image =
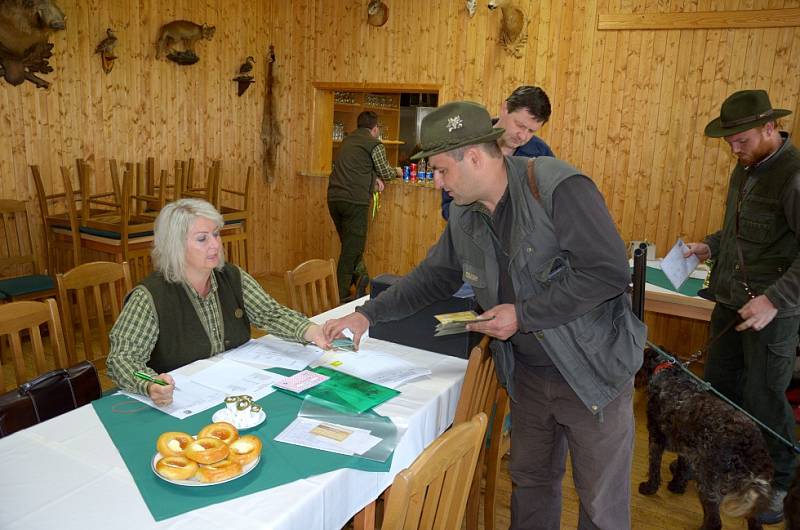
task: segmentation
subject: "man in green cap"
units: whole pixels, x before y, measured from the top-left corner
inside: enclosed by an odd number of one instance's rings
[[[465,280],[472,286],[479,304],[485,309],[482,322],[469,324],[469,330],[489,334],[499,380],[511,395],[513,420],[510,470],[513,483],[511,510],[512,529],[560,529],[561,489],[567,451],[571,454],[574,480],[580,499],[579,529],[621,530],[630,528],[630,477],[633,440],[632,378],[641,363],[646,327],[632,314],[626,289],[631,278],[625,248],[598,189],[590,179],[568,164],[550,157],[527,158],[503,155],[496,141],[504,129],[494,128],[486,108],[472,102],[455,102],[442,106],[422,120],[422,151],[415,156],[427,157],[434,170],[435,184],[453,197],[448,225],[423,262],[400,281],[347,316],[324,324],[326,337],[336,337],[346,328],[352,331],[355,344],[371,324],[403,318],[436,301],[448,298]]]
[[[783,109],[773,109],[767,93],[762,90],[742,90],[731,95],[722,104],[720,115],[706,126],[705,135],[726,140],[738,161],[731,175],[722,229],[705,237],[704,242],[688,244],[690,251],[702,260],[713,259],[708,293],[716,302],[710,325],[711,345],[705,367],[705,379],[720,392],[736,402],[789,442],[794,440],[795,419],[785,395],[794,368],[800,321],[800,242],[800,152],[791,142],[787,133],[778,131],[776,120],[791,113]],[[795,462],[793,451],[770,434],[765,435],[775,469],[770,507],[758,517],[763,524],[773,524],[783,520],[783,500],[791,483]]]

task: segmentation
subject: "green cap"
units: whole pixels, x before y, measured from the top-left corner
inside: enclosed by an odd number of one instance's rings
[[[446,104],[438,108],[423,118],[421,125],[421,151],[412,156],[411,160],[416,160],[456,149],[464,146],[489,142],[495,140],[503,134],[504,129],[493,127],[492,120],[487,110],[482,105],[467,101],[460,101]]]
[[[734,93],[723,102],[719,117],[711,121],[705,128],[705,135],[716,138],[730,136],[753,128],[792,113],[785,109],[773,109],[766,91],[762,90],[742,90]]]

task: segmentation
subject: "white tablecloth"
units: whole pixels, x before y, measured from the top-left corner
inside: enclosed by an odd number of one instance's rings
[[[92,407],[86,406],[0,440],[0,530],[60,529],[129,529],[158,528],[199,530],[258,529],[310,530],[341,528],[351,517],[380,494],[391,482],[395,474],[404,468],[452,422],[466,366],[465,360],[376,340],[382,349],[418,365],[430,368],[433,375],[400,387],[401,395],[376,408],[377,413],[390,417],[401,429],[407,429],[395,450],[391,470],[386,473],[374,473],[348,469],[337,470],[194,511],[159,522],[154,521],[142,499],[123,461]],[[316,317],[318,322],[348,313],[362,301],[356,301]]]

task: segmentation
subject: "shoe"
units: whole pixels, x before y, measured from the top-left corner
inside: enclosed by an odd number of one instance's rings
[[[355,288],[355,298],[357,299],[362,297],[366,295],[367,288],[369,285],[370,277],[366,274],[360,274],[356,281]]]
[[[772,493],[768,508],[756,516],[756,521],[761,524],[776,524],[784,520],[783,502],[787,494],[787,491],[779,489],[775,489]]]

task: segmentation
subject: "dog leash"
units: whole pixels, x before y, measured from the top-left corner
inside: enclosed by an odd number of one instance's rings
[[[682,364],[688,367],[691,364],[699,360],[705,352],[707,354],[711,346],[741,320],[739,316],[737,315],[716,335],[707,341],[705,345],[690,355]]]
[[[686,365],[648,340],[647,339],[646,344],[660,355],[667,362],[679,366],[685,373],[689,375],[702,390],[710,392],[718,397],[739,411],[743,413],[765,431],[785,445],[790,448],[796,453],[800,454],[800,447],[785,438],[767,426],[762,422],[714,388],[711,384],[703,380],[689,370]]]

